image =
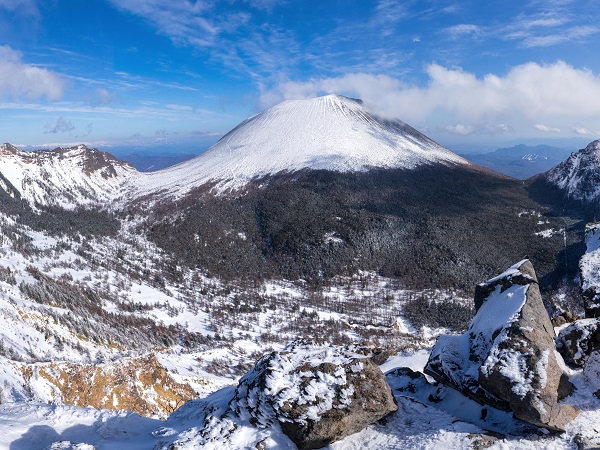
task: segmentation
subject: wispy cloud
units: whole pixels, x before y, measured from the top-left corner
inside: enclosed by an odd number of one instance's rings
[[[75,129],[75,125],[70,121],[61,116],[54,122],[47,123],[44,127],[44,133],[46,134],[69,133]]]
[[[475,131],[474,127],[470,125],[460,124],[456,124],[454,125],[448,125],[444,127],[445,131],[450,132],[450,133],[459,135],[464,136],[471,134]]]
[[[600,29],[594,22],[590,22],[587,12],[584,8],[580,11],[572,8],[566,8],[570,2],[554,2],[533,3],[535,7],[534,12],[529,14],[521,13],[510,23],[498,29],[498,36],[503,39],[519,41],[521,46],[526,48],[547,47],[566,42],[576,42],[599,33]]]
[[[452,39],[459,39],[465,37],[475,38],[481,36],[483,30],[479,26],[472,24],[459,24],[447,28],[443,31]]]
[[[34,99],[45,97],[52,100],[58,99],[63,95],[65,84],[63,78],[59,75],[49,70],[24,63],[22,60],[22,54],[14,50],[8,46],[0,46],[0,99],[17,99],[21,98]]]
[[[577,126],[579,127],[574,127],[573,130],[574,133],[580,135],[591,136],[597,134],[597,133],[591,131],[584,127]]]
[[[534,124],[533,127],[534,128],[539,131],[546,132],[560,133],[561,129],[557,127],[552,127],[542,124]]]
[[[19,14],[17,15],[25,16],[36,19],[39,19],[41,15],[35,0],[0,0],[0,9],[3,9],[9,12]]]

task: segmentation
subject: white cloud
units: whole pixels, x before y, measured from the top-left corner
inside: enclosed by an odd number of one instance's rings
[[[467,123],[484,128],[486,123],[502,123],[508,126],[515,126],[522,122],[524,126],[532,127],[546,118],[554,122],[561,120],[598,119],[600,115],[600,102],[592,100],[600,97],[600,77],[585,69],[577,69],[563,62],[559,61],[549,65],[529,63],[514,67],[504,75],[488,74],[480,78],[461,69],[449,69],[433,63],[426,69],[429,79],[426,87],[410,85],[389,76],[355,73],[333,78],[317,78],[302,82],[283,82],[269,90],[265,89],[260,97],[261,106],[267,107],[285,99],[306,98],[329,93],[336,93],[357,97],[378,108],[381,113],[417,124],[423,122],[433,123],[439,117],[438,126],[452,122]]]
[[[539,131],[546,132],[551,132],[560,133],[561,131],[561,129],[556,127],[550,127],[543,124],[536,124],[532,127]]]
[[[22,98],[35,99],[43,97],[54,100],[62,96],[64,91],[64,81],[60,76],[46,69],[23,63],[21,54],[10,47],[5,45],[0,47],[0,99],[17,99]]]
[[[466,36],[469,37],[475,38],[481,35],[482,31],[480,27],[476,25],[472,24],[459,24],[445,29],[445,32],[449,35],[451,39],[458,39]]]
[[[581,135],[593,135],[596,134],[586,128],[582,127],[574,127],[573,130],[574,133]]]
[[[453,134],[464,136],[471,134],[476,130],[473,126],[461,124],[457,124],[455,125],[448,125],[444,127],[444,131],[445,130]]]
[[[64,117],[60,116],[55,123],[51,122],[47,123],[44,127],[44,133],[47,134],[65,133],[69,133],[75,129],[74,124],[70,121],[65,119]]]
[[[513,127],[509,125],[504,123],[499,123],[501,124],[489,124],[485,126],[484,131],[489,134],[503,134],[515,132]]]

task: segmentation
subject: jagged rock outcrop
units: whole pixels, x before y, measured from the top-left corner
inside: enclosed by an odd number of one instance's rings
[[[290,345],[280,352],[274,352],[262,358],[251,371],[242,378],[230,404],[231,411],[259,427],[265,427],[277,421],[286,435],[301,449],[320,448],[354,433],[396,411],[397,405],[384,376],[380,369],[365,356],[354,352],[350,348],[309,344],[303,340]]]
[[[600,350],[600,319],[582,319],[572,323],[560,331],[557,341],[559,350],[567,362],[578,367],[583,367],[592,352]]]
[[[586,225],[585,234],[586,251],[580,260],[579,265],[582,295],[584,302],[585,313],[587,317],[600,317],[600,223],[591,223]]]
[[[58,207],[71,210],[83,207],[100,207],[108,204],[121,194],[123,186],[128,179],[137,177],[138,173],[130,164],[119,160],[107,153],[81,145],[68,148],[57,148],[53,150],[40,150],[25,152],[9,144],[5,144],[0,147],[0,189],[13,198],[25,200],[32,206]]]
[[[459,336],[441,336],[432,350],[425,372],[441,383],[451,386],[478,402],[509,411],[516,417],[526,422],[552,430],[564,430],[565,426],[578,415],[578,411],[571,406],[558,403],[560,399],[569,394],[572,387],[557,362],[553,328],[542,301],[535,273],[531,262],[524,260],[513,266],[499,276],[477,287],[475,301],[477,313],[466,333]]]
[[[100,364],[50,363],[31,365],[23,365],[21,369],[25,381],[41,400],[50,403],[66,404],[84,407],[90,406],[98,409],[129,410],[144,416],[164,418],[185,402],[197,396],[189,385],[177,382],[160,363],[153,354],[142,357],[126,359],[120,362]]]
[[[558,165],[543,175],[548,181],[563,191],[564,195],[568,198],[585,202],[592,202],[597,201],[600,196],[600,140],[596,140],[587,145],[585,149],[580,150],[571,154],[568,159]]]

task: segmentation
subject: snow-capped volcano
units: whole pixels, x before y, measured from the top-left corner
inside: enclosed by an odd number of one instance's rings
[[[306,100],[292,100],[283,102],[247,119],[227,134],[205,153],[191,160],[168,169],[147,175],[135,180],[136,187],[142,195],[165,189],[172,194],[183,194],[191,188],[215,180],[220,191],[241,187],[254,178],[285,171],[291,172],[306,168],[331,170],[339,172],[364,171],[373,168],[402,168],[411,169],[424,164],[469,165],[469,162],[436,143],[400,120],[391,120],[383,118],[361,101],[337,95],[330,95]]]
[[[590,202],[600,198],[600,139],[589,143],[586,148],[578,151],[571,154],[568,159],[558,165],[543,175],[547,181],[561,189],[567,197],[577,200]]]
[[[126,180],[138,173],[130,164],[118,160],[108,153],[88,148],[84,145],[68,148],[59,148],[52,150],[39,150],[31,152],[24,152],[9,144],[5,144],[0,147],[0,187],[13,197],[20,197],[34,204],[49,206],[58,206],[69,209],[79,206],[97,206],[115,197]]]

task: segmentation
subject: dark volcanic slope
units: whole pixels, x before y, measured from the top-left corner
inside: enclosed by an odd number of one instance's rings
[[[565,274],[564,233],[556,232],[565,226],[562,219],[541,217],[539,205],[530,199],[522,182],[464,168],[435,165],[410,170],[392,169],[353,173],[307,170],[254,182],[245,192],[234,197],[216,196],[200,191],[177,203],[165,203],[155,210],[147,228],[150,238],[166,250],[180,256],[186,264],[200,267],[220,276],[257,278],[277,276],[321,282],[332,276],[355,273],[359,270],[374,270],[384,275],[395,276],[411,287],[453,287],[470,291],[475,284],[526,256],[532,260],[544,286],[548,286]],[[569,269],[575,272],[577,264],[575,251],[568,249]],[[176,213],[182,210],[186,213],[174,219]]]

